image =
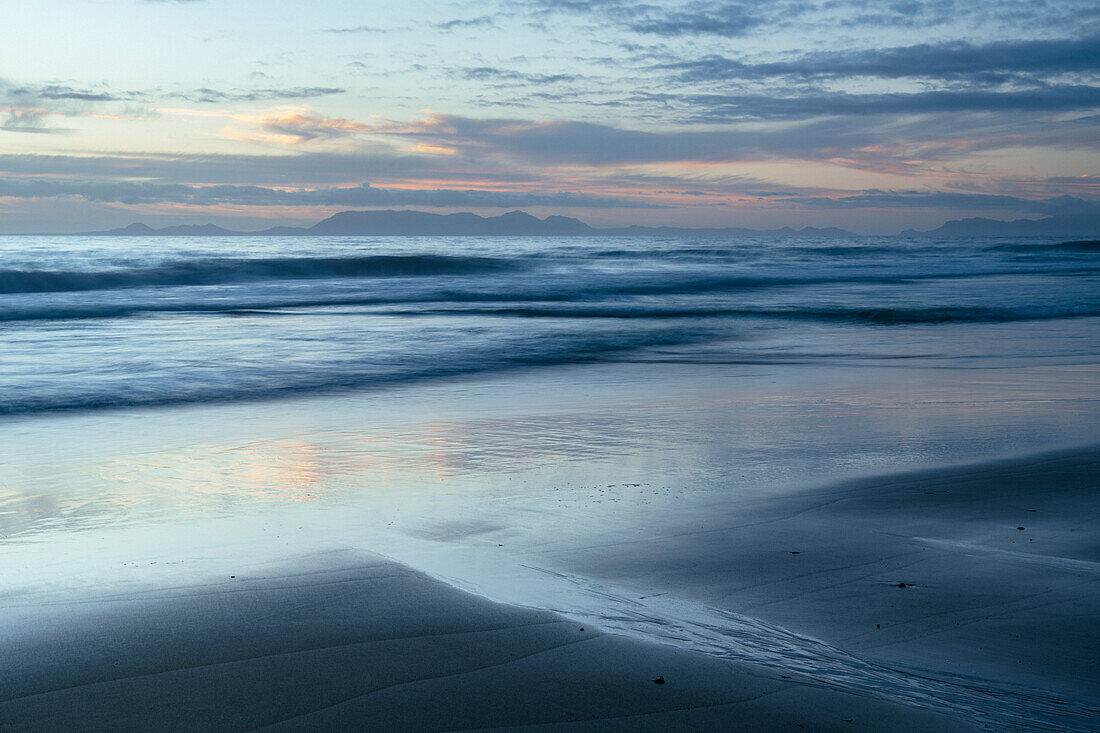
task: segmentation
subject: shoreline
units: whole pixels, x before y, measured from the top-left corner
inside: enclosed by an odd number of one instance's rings
[[[615,542],[549,554],[542,559],[597,582],[613,582],[645,594],[665,593],[812,638],[871,662],[989,691],[999,688],[1017,701],[1001,700],[1006,715],[1015,706],[1026,721],[1056,723],[1064,710],[1069,731],[1100,712],[1100,635],[1094,623],[1100,608],[1100,562],[1092,519],[1100,509],[1100,445],[1017,458],[846,481],[742,507],[731,524],[729,514],[673,523],[643,540]],[[972,703],[963,694],[956,705],[963,709]]]
[[[5,731],[88,730],[346,730],[379,729],[452,730],[497,728],[635,730],[712,727],[747,731],[801,726],[824,730],[973,730],[967,723],[876,699],[781,678],[766,669],[597,631],[555,614],[494,604],[369,553],[346,551],[300,558],[290,565],[263,566],[201,584],[134,592],[80,601],[77,617],[71,604],[52,602],[36,608],[36,627],[4,640],[9,663],[1,673],[6,698],[0,702],[0,723]]]
[[[1099,494],[1094,486],[1100,446],[1088,446],[1021,458],[844,481],[813,490],[745,502],[736,525],[723,525],[713,510],[708,527],[697,512],[644,539],[555,550],[533,547],[485,566],[486,547],[437,541],[440,550],[413,570],[362,547],[245,563],[252,541],[278,526],[231,527],[241,535],[188,558],[190,567],[170,565],[173,551],[182,556],[190,533],[158,537],[161,556],[141,567],[126,562],[99,577],[79,577],[61,562],[51,583],[11,590],[0,602],[9,632],[2,646],[22,650],[20,670],[9,669],[4,690],[49,688],[74,671],[109,677],[112,650],[132,649],[130,662],[194,653],[209,654],[228,638],[247,649],[251,629],[231,621],[234,602],[269,619],[313,603],[314,616],[285,622],[292,641],[324,632],[326,609],[340,607],[345,621],[366,603],[400,604],[408,593],[365,592],[352,601],[333,591],[345,584],[318,581],[325,572],[348,573],[339,563],[299,586],[310,598],[256,600],[286,587],[287,562],[307,565],[344,555],[367,567],[383,567],[436,600],[421,607],[428,625],[453,625],[470,613],[546,619],[554,608],[563,634],[581,626],[609,640],[627,670],[640,660],[673,655],[694,686],[658,717],[618,722],[629,731],[753,719],[759,727],[798,722],[808,700],[823,710],[852,710],[839,719],[876,720],[867,730],[879,729],[901,699],[914,730],[948,729],[928,707],[998,728],[994,714],[1008,715],[1021,730],[1058,720],[1064,730],[1085,730],[1097,708],[1096,631],[1090,621],[1100,607],[1100,591],[1090,589],[1100,568],[1086,528]],[[788,701],[777,707],[722,700],[711,683],[718,679],[789,685],[764,696]],[[589,718],[608,724],[624,688],[600,688],[599,677],[588,676]],[[211,626],[189,639],[158,648],[144,632],[204,622]],[[79,619],[95,606],[122,621],[113,641]],[[0,702],[0,722],[46,714],[17,702]],[[565,667],[523,667],[542,685],[570,678]],[[28,671],[64,646],[77,656],[61,667]],[[1016,548],[1015,512],[1028,513],[1032,541]],[[570,669],[588,669],[598,661],[582,653],[560,662]],[[652,678],[643,678],[630,700],[652,700]],[[462,566],[482,575],[482,586],[447,571]],[[136,611],[144,603],[165,606],[173,594],[180,610]],[[907,556],[900,567],[871,569],[892,554]],[[1041,613],[1012,596],[1042,596]],[[200,611],[204,597],[222,605],[219,616]],[[1044,657],[1038,669],[1020,670],[1027,654]],[[520,645],[518,627],[492,644]],[[124,702],[135,691],[119,681],[113,695]],[[476,644],[459,654],[470,661],[482,653]],[[34,542],[23,545],[27,559],[37,554]],[[250,580],[248,565],[268,569]],[[823,712],[810,720],[816,727],[828,723]],[[434,658],[449,643],[422,652]],[[888,729],[903,730],[892,717]]]

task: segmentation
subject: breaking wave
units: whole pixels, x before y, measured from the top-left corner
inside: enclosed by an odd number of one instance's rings
[[[518,263],[510,259],[441,255],[375,255],[342,257],[209,258],[106,270],[0,269],[0,293],[70,292],[163,286],[172,287],[206,285],[276,279],[291,280],[342,278],[422,277],[497,273],[517,268]]]
[[[35,241],[0,238],[0,331],[4,338],[4,360],[0,367],[0,414],[247,399],[347,389],[374,389],[407,382],[513,369],[625,358],[644,360],[669,345],[685,360],[695,351],[716,359],[735,340],[739,360],[752,359],[754,348],[774,362],[788,353],[809,359],[798,341],[826,331],[857,356],[882,339],[853,337],[850,330],[890,331],[889,339],[905,339],[910,328],[936,326],[920,332],[925,340],[986,325],[1100,317],[1100,264],[1097,241],[917,242],[888,239],[701,242],[690,238],[521,240],[433,239],[309,242],[285,236],[262,244],[206,238]],[[1092,348],[1080,338],[1065,351]]]

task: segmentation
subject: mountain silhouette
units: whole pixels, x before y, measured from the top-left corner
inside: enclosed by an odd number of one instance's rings
[[[696,228],[635,226],[615,228],[595,228],[575,218],[551,215],[542,220],[523,211],[514,211],[492,217],[483,217],[469,212],[445,214],[406,210],[341,211],[309,227],[291,227],[279,226],[259,231],[245,232],[230,230],[210,224],[202,225],[178,225],[155,229],[139,222],[119,229],[85,233],[100,236],[408,236],[578,236],[589,235],[612,236],[791,236],[851,237],[856,235],[841,229],[808,227],[798,230],[787,227],[769,230],[738,228]]]
[[[979,217],[948,221],[938,228],[926,231],[905,230],[898,236],[921,237],[948,237],[998,236],[1002,237],[1023,236],[1088,237],[1100,235],[1100,216],[1093,214],[1075,214],[1054,216],[1042,219],[1019,219],[1011,221],[1005,221]]]

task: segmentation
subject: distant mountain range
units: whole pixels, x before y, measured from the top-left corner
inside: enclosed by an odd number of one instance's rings
[[[983,218],[970,218],[949,221],[935,229],[927,231],[905,230],[899,236],[942,237],[1011,236],[1100,237],[1100,217],[1093,215],[1061,215],[1036,220],[1024,219],[1005,221]]]
[[[154,229],[143,223],[135,223],[120,229],[86,233],[90,235],[123,236],[492,236],[773,236],[853,237],[857,235],[839,228],[784,228],[765,230],[742,228],[695,228],[634,226],[614,228],[595,228],[575,218],[552,216],[541,219],[521,211],[514,211],[494,217],[484,217],[471,213],[440,214],[403,210],[342,211],[309,227],[273,227],[262,231],[240,232],[212,225],[180,225]],[[899,236],[907,237],[1038,236],[1100,237],[1100,219],[1093,215],[1066,215],[1037,220],[1023,219],[1004,221],[985,218],[972,218],[949,221],[935,229],[927,231],[905,230]]]
[[[595,228],[575,218],[552,216],[541,219],[521,211],[514,211],[494,217],[484,217],[471,213],[440,214],[402,210],[348,211],[340,212],[309,227],[273,227],[265,230],[249,232],[234,231],[213,225],[180,225],[154,229],[143,223],[135,223],[120,229],[86,233],[90,235],[125,236],[379,236],[733,236],[793,236],[852,237],[852,233],[836,228],[815,228],[759,230],[740,228],[688,228],[635,226],[619,228]]]

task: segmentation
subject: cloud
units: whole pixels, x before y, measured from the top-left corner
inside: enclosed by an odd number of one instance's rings
[[[1100,175],[1081,174],[1074,176],[1056,176],[1043,179],[1043,182],[1064,185],[1082,186],[1100,189]]]
[[[624,4],[623,0],[525,0],[522,5],[546,12],[592,13],[592,12],[621,9]]]
[[[1084,85],[1053,85],[1046,87],[1016,91],[944,90],[904,93],[872,93],[822,92],[793,96],[780,96],[760,94],[658,94],[646,95],[650,101],[662,101],[684,105],[692,111],[692,121],[710,123],[749,119],[802,119],[830,115],[864,116],[877,115],[988,112],[1062,112],[1100,108],[1100,87]]]
[[[104,91],[81,90],[69,86],[55,85],[47,85],[39,87],[27,87],[11,89],[9,93],[15,96],[28,96],[40,99],[51,100],[71,100],[97,102],[132,100],[141,95],[135,92],[130,92],[118,94]]]
[[[290,138],[297,144],[322,139],[331,139],[372,132],[372,128],[366,124],[343,118],[331,118],[315,115],[311,111],[297,110],[288,110],[267,115],[260,119],[260,128],[267,132]]]
[[[445,173],[438,167],[440,156],[420,156],[388,149],[339,153],[311,151],[272,155],[208,154],[172,155],[168,154],[64,155],[0,154],[0,173],[12,177],[62,177],[86,179],[145,179],[159,182],[240,183],[244,182],[281,186],[292,185],[311,187],[361,179],[365,173],[375,177],[399,178],[416,177],[433,178]],[[471,172],[469,180],[481,179]],[[484,173],[483,178],[494,174]]]
[[[722,3],[703,7],[701,10],[691,9],[662,13],[646,18],[629,22],[627,27],[638,33],[667,37],[693,35],[710,35],[733,38],[743,36],[764,22],[758,10],[759,4]]]
[[[878,0],[851,0],[841,3],[834,3],[826,0],[818,5],[825,12],[839,11],[838,15],[853,28],[877,29],[896,28],[905,29],[947,26],[1017,31],[1022,28],[1032,32],[1046,30],[1062,33],[1068,28],[1080,29],[1091,25],[1100,15],[1100,11],[1093,0],[1060,0],[1056,3],[1045,0],[905,0],[882,2]]]
[[[769,3],[747,2],[694,2],[659,5],[651,3],[635,3],[624,0],[536,0],[529,5],[539,14],[561,13],[598,16],[636,34],[651,35],[668,38],[683,36],[711,36],[729,38],[740,37],[768,22],[769,16],[792,17],[806,4],[802,2],[777,2]]]
[[[0,126],[0,131],[28,133],[63,133],[72,131],[46,124],[51,117],[72,117],[84,115],[106,103],[122,103],[144,99],[145,95],[139,92],[117,92],[102,84],[85,87],[77,87],[60,83],[34,84],[18,84],[9,80],[0,78],[0,113],[6,114],[7,118]]]
[[[361,33],[376,34],[383,34],[411,30],[411,27],[407,26],[387,28],[372,26],[363,25],[359,26],[340,28],[325,28],[320,32],[338,34],[356,34]]]
[[[735,124],[716,129],[689,127],[642,130],[581,121],[510,118],[476,118],[439,114],[408,122],[330,117],[305,108],[289,107],[258,115],[229,115],[239,126],[222,130],[227,138],[291,147],[296,153],[276,155],[192,155],[32,156],[0,155],[0,171],[15,175],[108,176],[193,183],[248,183],[311,186],[357,180],[365,176],[386,181],[552,181],[562,169],[586,168],[590,182],[623,167],[646,165],[732,165],[757,161],[805,161],[873,172],[905,175],[953,165],[965,156],[997,149],[1046,146],[1070,149],[1093,146],[1100,117],[1076,116],[1052,121],[1041,113],[927,114],[913,115],[883,114],[883,105],[868,104],[865,115],[823,114],[836,109],[768,98],[765,104],[789,103],[790,109],[766,107],[763,111],[775,114],[816,114],[811,120],[781,118],[777,124]],[[724,97],[708,108],[709,100],[690,108],[695,115],[726,114]],[[756,100],[737,98],[757,116]],[[1035,184],[1033,191],[1054,190],[1054,184]]]
[[[8,80],[0,79],[0,100],[7,100],[24,104],[38,103],[43,105],[65,103],[90,105],[106,103],[129,102],[149,102],[155,99],[180,99],[192,102],[211,103],[244,102],[304,99],[346,93],[344,88],[318,86],[237,88],[222,90],[205,87],[189,90],[172,92],[131,90],[125,91],[115,90],[105,83],[87,87],[77,87],[58,83],[38,84],[17,84]],[[252,72],[251,79],[267,78],[262,72]]]
[[[820,196],[802,197],[786,197],[782,200],[817,209],[916,208],[938,208],[954,210],[998,210],[1049,215],[1100,214],[1100,201],[1092,201],[1066,195],[1041,199],[1030,199],[1014,196],[934,191],[872,191],[854,195],[837,197]]]
[[[572,74],[551,74],[531,73],[495,67],[482,66],[464,68],[454,71],[455,75],[465,79],[479,81],[489,81],[512,82],[519,84],[549,84],[576,81],[582,77]]]
[[[45,126],[45,121],[56,114],[45,109],[32,108],[6,107],[8,108],[0,108],[0,113],[6,114],[7,118],[0,126],[0,130],[11,132],[33,133],[46,134],[70,132],[66,129]]]
[[[430,23],[429,25],[433,28],[444,31],[448,31],[465,28],[496,28],[496,16],[490,15],[484,15],[468,19],[455,19],[442,22]]]
[[[396,138],[410,138],[454,148],[467,158],[483,161],[514,159],[533,166],[577,165],[600,166],[687,161],[730,162],[784,158],[815,161],[864,159],[872,166],[891,159],[911,160],[918,154],[929,160],[941,155],[956,159],[960,152],[1007,144],[1018,145],[1028,139],[1015,131],[1002,129],[997,133],[959,139],[952,137],[960,132],[973,134],[973,129],[957,131],[957,120],[947,119],[940,124],[926,118],[908,126],[871,116],[862,121],[840,116],[765,127],[755,125],[713,130],[680,129],[657,132],[627,129],[587,122],[508,119],[480,119],[438,114],[403,126],[377,130],[378,134]],[[1057,134],[1058,125],[1042,128],[1043,135]],[[997,118],[992,124],[1007,124]],[[907,144],[915,138],[920,145]]]
[[[170,94],[166,96],[192,102],[207,103],[246,102],[313,98],[317,97],[345,93],[346,89],[333,87],[291,87],[287,88],[266,88],[219,90],[208,88],[199,88],[189,92]]]
[[[1005,81],[1009,74],[1059,74],[1071,72],[1097,72],[1100,55],[1100,34],[1084,38],[1047,40],[1012,40],[978,44],[961,41],[848,51],[819,52],[802,55],[790,61],[749,64],[718,55],[660,65],[656,68],[676,70],[680,81],[692,82],[703,81],[754,80],[787,76],[805,78],[866,76],[891,79],[906,77]]]
[[[293,147],[295,154],[259,155],[140,155],[86,156],[0,155],[0,173],[12,180],[66,181],[79,189],[55,190],[56,195],[86,196],[91,200],[258,206],[547,206],[568,207],[637,205],[638,201],[687,204],[689,196],[711,205],[726,205],[730,197],[763,196],[807,209],[1019,206],[1019,202],[1071,190],[1088,193],[1087,183],[1075,177],[1072,186],[993,173],[971,181],[965,172],[951,173],[963,156],[983,151],[1042,144],[1066,148],[1088,144],[1099,118],[1081,116],[1055,121],[1024,114],[859,115],[842,115],[769,124],[739,124],[711,130],[695,127],[654,130],[629,129],[584,121],[467,117],[439,114],[408,122],[373,119],[368,122],[324,115],[305,108],[282,108],[263,115],[230,115],[252,127],[239,133]],[[762,165],[802,161],[890,175],[923,175],[977,195],[1018,194],[1018,199],[933,199],[907,191],[901,204],[886,197],[898,192],[861,192],[845,196],[840,192],[735,175],[743,170],[759,175]],[[321,150],[306,143],[344,140],[339,149]],[[346,186],[369,175],[378,187]],[[45,197],[46,188],[30,189]]]
[[[611,197],[592,196],[571,192],[538,192],[442,189],[377,188],[365,183],[359,186],[298,190],[289,190],[247,185],[192,186],[180,184],[93,180],[20,179],[0,178],[0,196],[25,199],[75,197],[98,203],[118,203],[131,205],[165,203],[195,205],[295,206],[360,207],[415,205],[437,207],[500,207],[533,206],[613,208],[660,207],[643,201]]]
[[[146,95],[136,91],[112,91],[104,84],[83,88],[57,83],[38,85],[17,84],[8,80],[0,79],[0,98],[20,100],[48,101],[98,102],[130,101],[144,99]]]
[[[883,31],[896,30],[912,33],[913,29],[941,32],[947,28],[958,37],[979,37],[991,34],[1051,32],[1064,35],[1069,28],[1084,33],[1096,31],[1100,10],[1094,0],[968,0],[772,0],[765,2],[722,0],[697,0],[639,3],[622,0],[529,0],[521,5],[536,18],[553,14],[570,15],[580,19],[611,23],[628,32],[670,39],[678,38],[715,39],[770,35],[791,31],[806,39],[838,37],[881,36]]]
[[[996,207],[1018,210],[1064,193],[1097,198],[1096,178],[1076,175],[1096,169],[1100,119],[1100,9],[1095,0],[771,0],[507,0],[499,3],[397,8],[396,15],[337,13],[304,29],[303,48],[279,46],[280,29],[216,13],[197,27],[211,53],[237,59],[207,82],[187,63],[147,88],[76,67],[62,76],[0,80],[0,138],[53,156],[0,155],[0,178],[58,178],[92,195],[195,203],[213,197],[230,210],[246,201],[345,201],[345,207],[449,201],[464,207],[481,197],[549,195],[563,207],[583,206],[562,195],[724,206],[755,195],[789,211],[836,209],[821,220],[893,215],[889,208]],[[214,4],[160,8],[159,16],[222,7]],[[98,208],[75,193],[58,206]],[[137,154],[137,147],[159,151],[186,150],[190,155]],[[74,128],[66,138],[29,135]],[[426,106],[455,114],[414,112]],[[883,211],[846,215],[857,207]],[[94,182],[130,188],[89,188]],[[331,53],[307,53],[310,44]]]

